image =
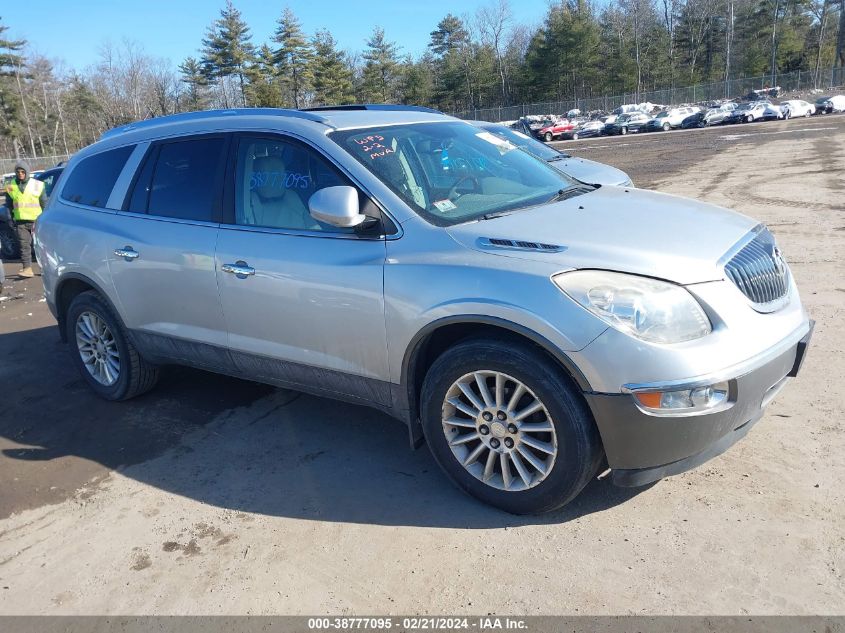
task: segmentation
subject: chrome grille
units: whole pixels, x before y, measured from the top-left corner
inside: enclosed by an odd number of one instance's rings
[[[756,230],[753,238],[740,247],[735,253],[729,254],[729,258],[724,267],[726,275],[749,300],[761,307],[772,306],[777,309],[776,302],[787,294],[789,283],[789,271],[786,263],[770,232],[766,228],[762,227]]]

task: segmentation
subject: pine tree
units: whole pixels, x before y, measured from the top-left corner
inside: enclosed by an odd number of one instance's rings
[[[208,82],[206,75],[204,74],[202,65],[193,57],[187,57],[178,69],[181,74],[181,82],[187,86],[187,94],[183,109],[190,111],[195,111],[207,108],[207,98],[206,93]]]
[[[250,29],[242,19],[240,11],[235,8],[231,0],[227,0],[225,8],[220,11],[221,17],[210,26],[203,41],[201,64],[205,75],[210,82],[215,83],[227,77],[234,76],[238,78],[242,104],[246,104],[246,90],[245,79],[246,69],[255,56],[255,49],[251,41]]]
[[[430,32],[430,41],[428,46],[434,56],[434,99],[437,105],[443,108],[459,109],[461,102],[467,107],[472,107],[474,101],[471,77],[471,44],[469,34],[462,20],[450,13],[439,22],[435,31]]]
[[[364,99],[368,101],[378,101],[384,103],[393,102],[397,79],[397,68],[399,64],[397,43],[386,40],[384,30],[380,27],[375,27],[373,34],[367,42],[367,48],[362,55],[365,61],[362,87]]]
[[[336,43],[331,33],[326,30],[320,30],[315,35],[312,42],[314,54],[312,65],[314,97],[315,102],[319,104],[343,104],[351,102],[354,98],[352,79],[352,71],[344,53],[338,50]]]
[[[18,136],[22,135],[24,123],[21,117],[23,102],[21,92],[17,87],[16,79],[19,79],[20,68],[24,65],[24,57],[19,54],[27,43],[22,40],[8,40],[3,35],[9,28],[0,22],[0,115],[2,119],[0,123],[0,136],[14,138],[16,143]],[[17,153],[18,147],[15,143],[15,152]]]
[[[305,95],[310,90],[313,77],[310,63],[314,55],[298,20],[290,8],[286,7],[278,21],[278,25],[273,38],[280,46],[274,53],[280,75],[292,99],[294,107],[299,108],[304,105]]]
[[[403,103],[413,105],[430,105],[433,97],[433,57],[426,53],[420,61],[415,63],[409,58],[405,61],[401,94]]]
[[[4,33],[10,28],[2,24],[2,18],[0,18],[0,75],[6,76],[10,76],[14,74],[14,69],[23,65],[23,58],[19,53],[27,43],[23,40],[5,40]]]
[[[249,80],[247,91],[249,105],[256,107],[285,107],[282,92],[281,80],[278,74],[273,50],[265,44],[259,50],[256,62],[250,66],[247,72]]]

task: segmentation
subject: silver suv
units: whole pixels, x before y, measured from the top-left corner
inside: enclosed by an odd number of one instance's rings
[[[441,468],[460,488],[486,502],[517,514],[547,511],[567,503],[601,470],[609,466],[615,484],[634,487],[689,469],[720,453],[744,436],[801,363],[812,328],[787,265],[769,230],[748,217],[708,204],[633,188],[586,186],[499,137],[459,120],[427,110],[356,107],[313,112],[254,109],[176,115],[117,128],[74,157],[37,226],[36,239],[48,304],[86,382],[103,398],[123,401],[153,388],[161,364],[177,363],[378,408],[406,423],[413,447],[427,442]]]

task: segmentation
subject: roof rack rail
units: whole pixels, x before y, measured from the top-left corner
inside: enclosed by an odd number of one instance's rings
[[[300,109],[300,111],[305,112],[334,111],[352,111],[363,110],[386,111],[415,111],[439,114],[446,114],[441,111],[429,107],[413,105],[389,104],[346,104],[344,105],[332,105],[318,106]]]
[[[234,109],[194,111],[163,116],[134,122],[107,130],[99,137],[102,139],[127,132],[171,123],[203,120],[241,115],[278,116],[298,118],[320,123],[326,123],[327,119],[320,115],[299,110],[275,108],[232,108]]]

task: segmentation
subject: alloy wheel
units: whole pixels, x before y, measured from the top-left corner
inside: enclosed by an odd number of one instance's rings
[[[77,344],[79,353],[85,367],[91,376],[100,384],[106,386],[113,386],[120,377],[120,356],[116,340],[106,322],[98,315],[89,311],[80,314],[77,319],[75,331]]]
[[[446,393],[442,407],[442,428],[448,444],[456,460],[476,479],[494,488],[508,492],[527,490],[540,484],[551,472],[558,454],[557,438],[551,416],[543,403],[528,386],[507,374],[489,370],[480,370],[465,375],[455,381]]]

